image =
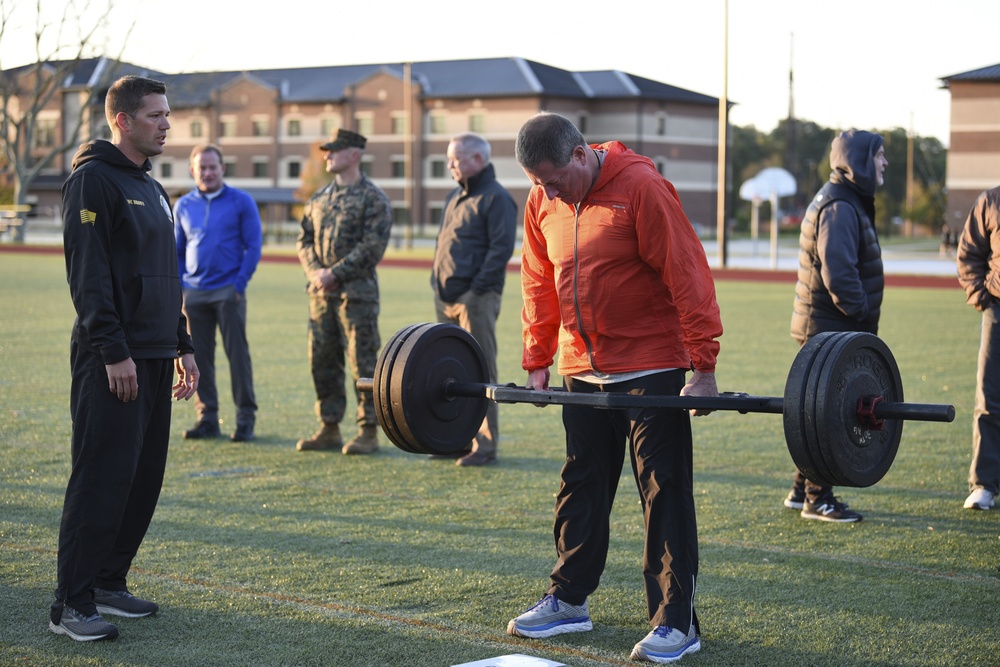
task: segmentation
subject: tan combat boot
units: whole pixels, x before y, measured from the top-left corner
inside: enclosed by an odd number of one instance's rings
[[[317,451],[337,449],[343,447],[343,440],[340,433],[339,424],[335,423],[328,423],[324,422],[322,427],[311,438],[307,439],[299,440],[296,445],[297,451]]]
[[[369,454],[378,450],[377,425],[363,425],[356,436],[343,447],[342,453],[346,455],[353,454]]]

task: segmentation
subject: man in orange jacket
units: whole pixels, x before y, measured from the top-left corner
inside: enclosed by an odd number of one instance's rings
[[[590,146],[569,119],[545,112],[530,119],[519,129],[514,155],[533,185],[526,204],[522,258],[524,367],[528,374],[527,388],[548,390],[550,364],[559,349],[558,370],[569,392],[618,392],[635,394],[716,396],[715,368],[722,328],[714,284],[702,245],[684,213],[675,188],[658,173],[651,161],[615,141]],[[555,537],[558,557],[546,595],[526,612],[510,621],[507,632],[528,638],[591,630],[587,598],[597,587],[605,565],[609,541],[609,518],[624,461],[626,442],[640,495],[646,532],[643,571],[651,632],[633,648],[632,659],[669,663],[701,648],[693,600],[699,562],[692,476],[692,440],[689,411],[659,408],[612,410],[567,404],[563,409],[567,453],[556,503]]]

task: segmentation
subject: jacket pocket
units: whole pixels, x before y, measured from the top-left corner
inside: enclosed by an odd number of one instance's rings
[[[181,308],[181,293],[178,278],[171,276],[141,276],[138,300],[133,305],[132,314],[125,327],[129,345],[135,347],[176,347],[179,316]]]

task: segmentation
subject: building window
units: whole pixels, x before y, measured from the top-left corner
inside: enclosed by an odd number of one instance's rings
[[[469,115],[469,130],[472,132],[481,133],[485,132],[485,114],[476,112]]]
[[[253,165],[253,178],[267,178],[269,174],[268,173],[268,164],[267,160],[254,160]]]
[[[403,135],[407,134],[407,130],[406,115],[400,115],[398,116],[393,116],[392,121],[392,133],[395,135]]]
[[[287,177],[292,178],[298,178],[301,176],[302,168],[302,164],[299,160],[295,160],[287,162]]]
[[[372,176],[373,164],[373,160],[369,157],[363,158],[359,166],[361,172],[371,179]]]
[[[223,173],[224,177],[235,177],[237,170],[237,162],[236,158],[228,158],[228,157],[224,159],[224,171]]]
[[[252,121],[252,136],[257,137],[263,137],[268,136],[269,130],[269,123],[267,118],[254,118]]]
[[[391,161],[391,172],[393,178],[405,178],[406,174],[406,162],[404,158],[393,158]]]
[[[660,115],[657,119],[657,134],[661,136],[666,135],[666,125],[667,121],[666,116]]]
[[[220,137],[235,137],[237,134],[237,121],[234,117],[220,120]]]
[[[201,138],[204,133],[204,127],[202,121],[198,120],[193,120],[190,124],[190,134],[191,138]]]
[[[392,211],[393,225],[405,225],[409,223],[410,216],[409,215],[409,209],[405,207],[393,207]]]
[[[55,145],[57,123],[59,119],[53,118],[38,118],[35,125],[34,148],[49,148]]]
[[[438,227],[442,224],[443,218],[443,207],[439,205],[434,205],[429,208],[430,222],[434,227]]]
[[[432,114],[429,119],[430,123],[430,134],[444,134],[447,132],[446,117],[444,114]]]
[[[588,125],[588,117],[581,114],[578,121],[578,128],[581,134],[586,134]]]
[[[339,126],[338,119],[331,117],[323,117],[320,122],[320,132],[323,138],[331,137]]]
[[[296,137],[301,136],[301,119],[291,119],[288,121],[287,132],[288,136]]]
[[[446,177],[446,161],[439,159],[432,159],[430,162],[430,172],[431,178],[440,179]]]
[[[360,116],[356,118],[357,126],[357,132],[367,138],[373,134],[374,126],[374,118],[369,115],[364,116]]]
[[[172,163],[168,162],[162,162],[160,165],[160,177],[164,179],[172,178]]]
[[[655,162],[658,173],[663,176],[666,176],[666,160],[662,159],[657,159]]]

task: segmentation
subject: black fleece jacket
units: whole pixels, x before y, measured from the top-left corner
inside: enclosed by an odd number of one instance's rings
[[[106,365],[132,359],[172,358],[194,351],[181,308],[182,299],[170,202],[163,187],[148,175],[150,161],[138,167],[109,141],[98,140],[82,145],[73,159],[73,172],[62,187],[64,248],[68,283],[77,314],[72,336],[79,345],[101,356]]]

